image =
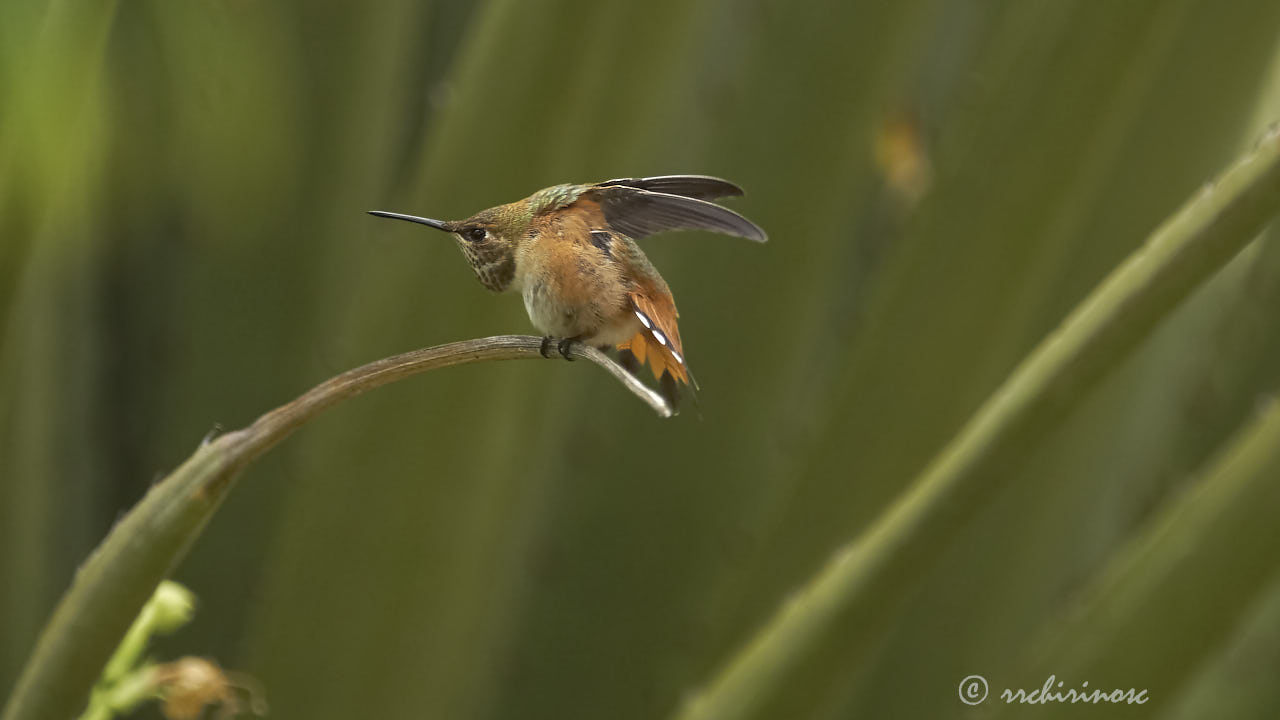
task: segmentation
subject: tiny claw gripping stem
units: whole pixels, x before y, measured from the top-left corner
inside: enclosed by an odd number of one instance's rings
[[[551,345],[553,338],[550,336],[544,336],[541,341],[540,354],[545,358],[550,359],[551,355],[549,354]]]
[[[573,338],[563,338],[558,345],[558,350],[565,359],[569,361],[574,361],[574,358],[570,354],[573,344],[577,341]]]

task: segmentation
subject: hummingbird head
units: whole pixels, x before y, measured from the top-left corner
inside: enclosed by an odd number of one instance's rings
[[[372,215],[418,223],[451,233],[480,282],[491,291],[502,292],[510,286],[514,278],[516,250],[529,222],[521,223],[518,211],[507,206],[500,206],[482,211],[466,219],[457,221],[446,221],[382,211],[369,211]]]

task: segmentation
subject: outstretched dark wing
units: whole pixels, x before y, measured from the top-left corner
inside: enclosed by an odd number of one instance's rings
[[[735,184],[719,178],[703,175],[667,175],[642,178],[616,179],[598,183],[594,187],[620,186],[704,200],[712,200],[723,197],[742,196],[744,190]]]
[[[692,195],[697,192],[706,197],[719,197],[725,195],[730,187],[740,195],[741,190],[726,181],[698,176],[669,176],[629,181],[613,181],[592,186],[581,196],[598,202],[605,217],[611,228],[634,239],[639,239],[655,233],[673,230],[704,230],[741,237],[759,242],[766,242],[767,236],[761,228],[737,213]],[[660,192],[635,186],[639,183],[653,183],[686,193]]]

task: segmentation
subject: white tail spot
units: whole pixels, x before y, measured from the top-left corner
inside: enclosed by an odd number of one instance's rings
[[[679,363],[683,365],[684,361],[682,357],[678,352],[671,348],[671,353],[675,360]]]
[[[652,324],[648,317],[641,311],[637,310],[635,314],[646,329],[652,329]]]
[[[659,330],[655,329],[652,331],[655,338],[664,348],[667,344],[667,339],[663,333]]]

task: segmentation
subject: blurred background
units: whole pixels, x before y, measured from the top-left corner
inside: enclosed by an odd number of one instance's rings
[[[697,232],[653,237],[644,247],[676,293],[689,363],[702,384],[699,410],[664,422],[590,363],[479,364],[432,372],[336,407],[251,468],[174,576],[200,595],[197,621],[159,647],[159,655],[207,654],[262,681],[275,717],[652,718],[671,715],[840,547],[880,514],[1037,342],[1161,221],[1280,118],[1280,4],[1269,0],[783,2],[779,0],[569,2],[142,0],[90,3],[5,0],[0,10],[0,679],[6,694],[75,568],[125,510],[216,427],[238,428],[331,375],[385,355],[466,338],[532,331],[518,298],[486,293],[444,235],[363,214],[377,208],[455,219],[555,183],[672,173],[718,174],[748,190],[730,204],[769,231],[767,246]],[[875,647],[832,655],[798,681],[793,718],[971,716],[955,685],[974,672],[1011,686],[1036,637],[1255,417],[1280,380],[1280,247],[1264,241],[1234,259],[1046,434],[1008,484],[944,553]],[[1274,717],[1280,708],[1280,563],[1262,583],[1216,588],[1227,614],[1215,626],[1171,625],[1198,649],[1178,674],[1094,679],[1149,686],[1163,716]]]

